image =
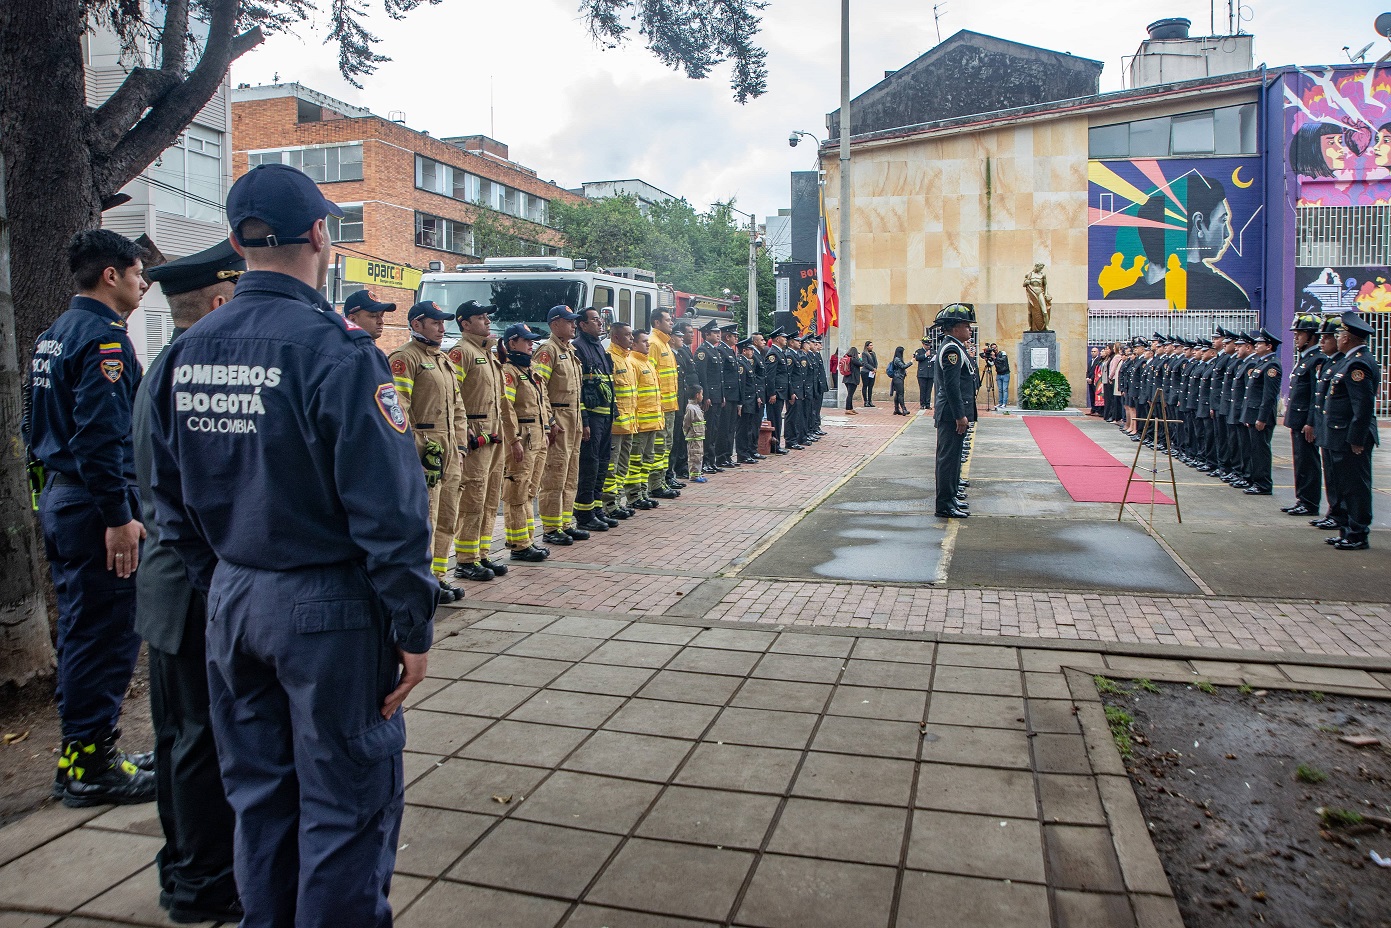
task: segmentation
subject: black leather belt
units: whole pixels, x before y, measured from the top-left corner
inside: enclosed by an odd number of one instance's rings
[[[485,414],[469,414],[466,419],[473,420],[480,420],[490,418],[490,416]]]
[[[520,418],[518,420],[519,424],[532,424],[538,421],[534,418]]]
[[[567,408],[572,405],[569,403],[562,403],[552,402],[551,405],[554,408]]]
[[[60,472],[53,472],[50,485],[55,486],[85,487],[85,484],[78,478],[69,476]]]

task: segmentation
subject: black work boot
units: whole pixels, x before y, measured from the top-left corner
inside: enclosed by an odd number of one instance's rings
[[[68,774],[62,794],[62,803],[68,807],[79,808],[109,804],[138,804],[154,801],[156,793],[156,778],[153,772],[141,769],[123,757],[116,747],[116,733],[112,732],[93,741],[72,739],[64,743],[58,766]]]
[[[477,563],[465,563],[456,563],[454,574],[456,578],[474,581],[491,581],[495,575],[494,571]]]
[[[478,562],[482,567],[492,571],[495,576],[502,576],[506,574],[508,570],[507,565],[492,561],[492,560],[485,556],[480,558]]]

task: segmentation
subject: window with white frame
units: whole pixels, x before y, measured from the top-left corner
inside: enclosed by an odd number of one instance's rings
[[[420,189],[465,202],[481,205],[493,210],[540,224],[547,224],[549,213],[547,200],[543,198],[417,154],[415,160],[415,186]]]
[[[360,242],[364,240],[364,208],[362,203],[354,204],[338,204],[344,213],[342,217],[328,216],[327,221],[331,241],[335,243],[342,242]]]
[[[197,125],[190,125],[179,138],[145,173],[153,190],[154,205],[157,211],[207,222],[219,223],[224,221],[222,204],[225,200],[221,167],[222,133]]]
[[[257,152],[249,154],[249,166],[254,167],[267,163],[285,163],[302,170],[318,183],[363,180],[363,145],[360,141],[341,145]]]
[[[417,212],[415,216],[416,236],[416,246],[440,250],[458,254],[473,255],[473,233],[470,225],[445,218]]]

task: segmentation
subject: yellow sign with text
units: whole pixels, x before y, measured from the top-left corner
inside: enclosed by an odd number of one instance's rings
[[[414,291],[419,288],[423,272],[407,266],[385,262],[353,257],[344,257],[344,279],[348,281]]]

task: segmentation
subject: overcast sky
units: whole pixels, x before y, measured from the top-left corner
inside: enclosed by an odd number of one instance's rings
[[[737,206],[761,217],[789,204],[789,172],[813,167],[813,146],[788,148],[788,131],[798,128],[825,137],[825,114],[839,106],[839,2],[835,0],[769,0],[761,41],[768,52],[768,92],[745,106],[732,102],[728,65],[697,82],[666,69],[635,40],[614,50],[597,47],[576,12],[577,0],[445,0],[438,6],[421,8],[398,23],[377,12],[368,27],[382,39],[378,50],[392,58],[358,90],[338,76],[336,49],[323,45],[323,28],[271,39],[233,65],[233,82],[295,81],[384,116],[402,110],[407,125],[440,136],[485,133],[509,145],[512,159],[538,170],[541,177],[572,188],[583,181],[639,177],[702,208],[716,199],[737,198]],[[941,15],[941,36],[967,29],[1103,61],[1102,91],[1121,89],[1121,58],[1134,53],[1150,21],[1171,16],[1190,17],[1194,35],[1209,34],[1210,6],[1207,2],[1117,0],[947,0]],[[1391,0],[1244,0],[1242,29],[1255,35],[1256,65],[1335,63],[1375,38],[1371,21]],[[852,0],[852,94],[860,92],[937,44],[931,0]],[[1217,3],[1217,33],[1227,33],[1227,2]],[[1387,40],[1379,37],[1367,59],[1391,50]]]

